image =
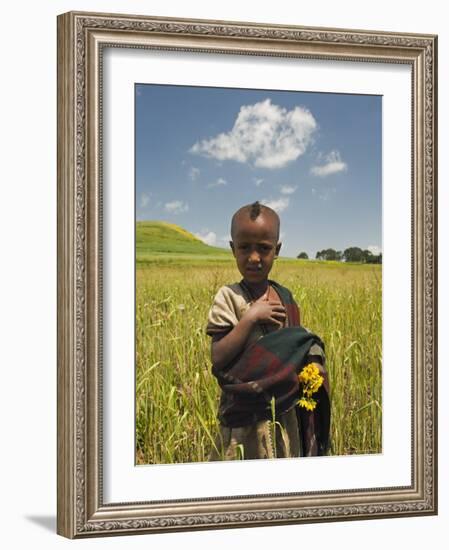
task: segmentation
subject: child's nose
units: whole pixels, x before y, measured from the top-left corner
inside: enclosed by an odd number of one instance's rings
[[[250,255],[250,261],[256,263],[256,262],[260,262],[260,256],[257,250],[253,250]]]

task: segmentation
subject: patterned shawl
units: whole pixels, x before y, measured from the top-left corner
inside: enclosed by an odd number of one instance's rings
[[[276,415],[286,412],[296,404],[300,396],[300,388],[298,376],[306,364],[313,362],[319,365],[320,373],[324,378],[324,383],[315,395],[317,405],[314,411],[308,411],[300,407],[296,407],[301,432],[304,455],[308,456],[325,454],[328,444],[330,421],[329,387],[327,373],[324,367],[324,345],[318,336],[299,326],[299,310],[289,290],[271,281],[287,310],[289,326],[267,334],[247,348],[224,368],[212,370],[223,392],[219,412],[219,420],[224,426],[234,427],[247,425],[257,421],[272,418],[271,404],[274,396],[275,411]]]

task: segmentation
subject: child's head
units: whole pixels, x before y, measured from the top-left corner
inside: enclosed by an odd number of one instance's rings
[[[281,246],[279,241],[280,223],[279,217],[273,209],[257,202],[241,207],[233,216],[231,223],[231,240],[230,244],[237,263],[237,267],[244,278],[248,283],[256,284],[266,280],[271,269],[274,261],[278,256]]]

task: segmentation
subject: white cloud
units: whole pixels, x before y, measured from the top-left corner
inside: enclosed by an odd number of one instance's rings
[[[325,158],[325,163],[320,165],[316,165],[312,167],[310,171],[313,175],[321,177],[326,177],[326,176],[347,170],[347,164],[342,160],[339,152],[335,150],[329,153]]]
[[[140,197],[140,206],[141,208],[145,208],[149,204],[151,195],[150,193],[143,192]]]
[[[227,185],[228,182],[223,178],[220,177],[214,182],[207,185],[207,188],[211,188]]]
[[[205,230],[201,233],[194,233],[194,235],[204,242],[204,243],[212,246],[216,244],[217,240],[217,236],[214,232]]]
[[[189,179],[193,181],[197,180],[197,179],[200,174],[200,170],[197,168],[192,166],[189,171]]]
[[[282,185],[280,189],[281,194],[287,194],[285,195],[292,194],[296,191],[297,187],[297,186]]]
[[[322,189],[311,188],[311,193],[320,200],[325,201],[331,200],[334,195],[335,195],[337,191],[337,187],[331,187]]]
[[[165,204],[164,207],[166,211],[174,214],[178,214],[184,212],[188,212],[189,208],[188,204],[183,202],[183,201],[176,200]]]
[[[318,195],[320,200],[326,201],[330,200],[336,195],[337,189],[334,187],[326,189],[320,191],[319,195]]]
[[[374,255],[377,256],[382,252],[382,250],[379,246],[375,245],[371,245],[366,248]]]
[[[305,152],[312,139],[313,134],[317,127],[317,123],[310,111],[303,107],[298,106],[289,111],[285,108],[272,104],[270,98],[252,105],[245,105],[241,107],[231,131],[195,143],[189,152],[220,160],[232,160],[243,163],[250,163],[258,167],[274,169],[283,167],[290,162],[295,160]]]
[[[261,178],[253,178],[254,184],[258,187],[262,184],[264,180]]]
[[[290,198],[286,197],[281,197],[278,199],[263,199],[262,198],[261,203],[271,208],[277,212],[278,213],[279,213],[285,210],[289,205]]]

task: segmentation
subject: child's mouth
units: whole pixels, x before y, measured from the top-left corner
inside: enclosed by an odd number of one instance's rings
[[[259,265],[251,267],[247,267],[247,271],[253,273],[257,273],[261,271],[262,270],[262,266],[260,263]]]

